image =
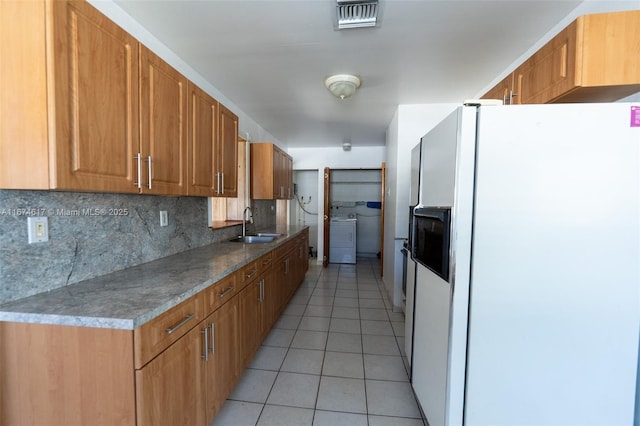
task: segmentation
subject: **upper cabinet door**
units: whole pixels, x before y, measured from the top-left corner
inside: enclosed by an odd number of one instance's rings
[[[141,45],[140,56],[140,88],[141,142],[142,192],[169,195],[187,195],[187,178],[186,168],[187,162],[187,79],[177,71],[145,47]]]
[[[217,172],[221,174],[221,186],[222,190],[215,195],[229,197],[237,197],[238,165],[238,117],[225,107],[220,104],[220,119],[219,123],[220,129],[220,135],[217,165],[218,163]]]
[[[514,72],[514,83],[518,96],[518,103],[529,104],[544,103],[570,91],[580,83],[576,81],[576,47],[577,21],[574,21],[532,56]]]
[[[502,100],[505,105],[516,103],[519,99],[517,97],[517,93],[514,92],[514,76],[512,72],[488,92],[481,97],[484,99],[495,99]]]
[[[78,1],[56,1],[49,4],[53,9],[53,52],[49,52],[54,67],[48,78],[55,88],[55,140],[49,142],[53,150],[53,168],[50,179],[50,188],[122,192],[139,192],[135,184],[137,173],[133,159],[138,150],[139,139],[138,124],[138,56],[139,42],[87,3]]]
[[[250,146],[251,158],[251,199],[289,199],[293,197],[292,184],[292,158],[278,147],[271,143],[252,143]]]
[[[189,82],[189,114],[188,135],[189,143],[188,180],[188,194],[195,196],[214,196],[218,188],[218,180],[214,170],[215,152],[218,141],[218,121],[219,105],[217,101],[193,84]]]

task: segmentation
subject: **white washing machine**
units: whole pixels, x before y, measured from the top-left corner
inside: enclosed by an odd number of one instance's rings
[[[329,263],[339,263],[356,264],[356,218],[340,217],[332,217],[330,227],[330,240]]]

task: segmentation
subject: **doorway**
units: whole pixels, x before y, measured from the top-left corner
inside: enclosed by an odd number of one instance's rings
[[[382,201],[381,196],[382,174],[380,169],[332,169],[330,183],[330,204],[329,217],[335,221],[339,221],[352,219],[356,222],[355,241],[356,258],[379,258],[380,254]]]

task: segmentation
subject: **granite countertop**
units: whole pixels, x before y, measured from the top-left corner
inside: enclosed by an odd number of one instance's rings
[[[272,242],[264,244],[251,244],[220,242],[193,249],[153,261],[5,304],[0,306],[0,321],[36,323],[133,330],[168,310],[278,246],[299,234],[306,226],[277,227],[275,231],[283,235]]]

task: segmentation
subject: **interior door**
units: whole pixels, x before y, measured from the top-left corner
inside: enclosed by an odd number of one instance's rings
[[[324,223],[324,237],[323,260],[323,266],[327,268],[329,261],[329,255],[330,233],[330,220],[329,216],[330,208],[330,180],[331,182],[330,175],[331,171],[329,167],[325,167],[324,172],[324,215],[323,219]]]

